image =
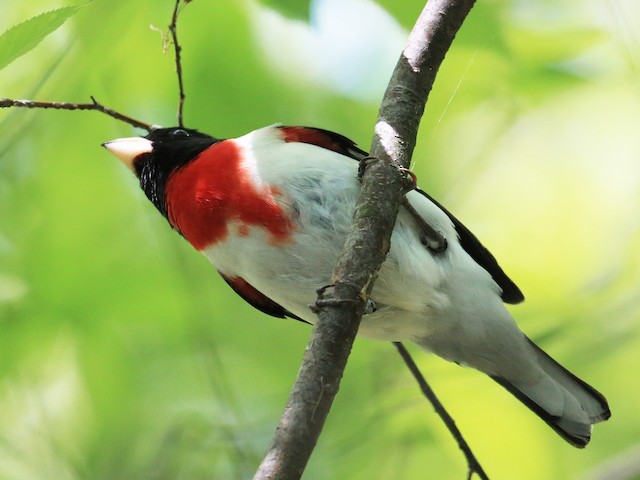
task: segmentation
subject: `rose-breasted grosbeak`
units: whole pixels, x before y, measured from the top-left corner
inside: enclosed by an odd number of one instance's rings
[[[359,190],[358,167],[366,153],[344,136],[321,129],[277,125],[259,129],[238,138],[220,140],[193,130],[179,128],[157,129],[145,137],[117,139],[103,144],[138,176],[142,190],[175,230],[208,258],[232,289],[257,309],[277,317],[291,317],[314,324],[316,316],[309,308],[316,298],[316,291],[327,283],[345,239]],[[522,302],[523,295],[475,236],[444,208],[418,188],[407,194],[392,235],[391,247],[370,297],[376,308],[364,316],[359,332],[364,336],[393,341],[410,341],[445,359],[481,370],[503,386],[574,446],[583,447],[590,441],[591,425],[609,418],[610,412],[605,397],[557,363],[522,333],[503,304]]]

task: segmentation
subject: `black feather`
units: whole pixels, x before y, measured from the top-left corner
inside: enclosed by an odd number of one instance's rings
[[[445,208],[423,190],[416,188],[416,191],[426,197],[443,211],[450,219],[454,225],[459,237],[461,245],[472,258],[489,273],[502,290],[501,298],[505,303],[516,304],[524,301],[524,296],[521,291],[502,269],[493,255],[486,249],[472,232],[468,229]]]

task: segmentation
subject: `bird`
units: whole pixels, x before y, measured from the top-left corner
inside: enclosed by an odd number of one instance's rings
[[[146,197],[181,236],[210,261],[227,284],[249,304],[268,315],[315,323],[318,317],[312,310],[317,291],[327,284],[349,230],[361,184],[359,172],[369,156],[348,137],[320,128],[276,124],[260,128],[236,138],[219,139],[186,127],[154,128],[145,136],[115,139],[102,144],[135,174]],[[574,447],[584,448],[590,440],[593,424],[609,419],[611,412],[603,394],[561,366],[524,334],[505,305],[523,302],[524,294],[499,266],[495,258],[465,226],[433,198],[417,187],[405,194],[391,237],[390,247],[371,294],[357,335],[388,341],[407,341],[448,361],[480,371],[501,385]]]

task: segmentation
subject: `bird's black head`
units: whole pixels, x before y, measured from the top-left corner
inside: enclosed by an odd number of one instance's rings
[[[177,127],[153,129],[146,137],[135,137],[118,139],[102,144],[119,158],[139,177],[141,187],[149,199],[166,218],[167,212],[165,194],[166,181],[173,172],[187,164],[212,145],[220,140],[194,130]]]
[[[152,130],[145,138],[152,142],[152,147],[151,156],[154,163],[160,168],[168,170],[168,173],[186,164],[203,151],[219,140],[195,130],[176,127],[170,128],[160,128]],[[133,167],[137,170],[142,171],[144,162],[144,157],[134,162]],[[134,172],[140,177],[139,171]]]

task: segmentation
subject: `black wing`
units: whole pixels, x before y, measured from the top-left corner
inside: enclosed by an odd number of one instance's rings
[[[454,225],[460,241],[461,245],[470,256],[491,275],[495,282],[501,287],[502,291],[501,298],[505,303],[516,304],[524,301],[524,295],[516,285],[506,274],[499,265],[493,255],[486,249],[472,232],[468,229],[445,208],[423,190],[416,188],[416,191],[426,197],[443,211],[450,219]]]

